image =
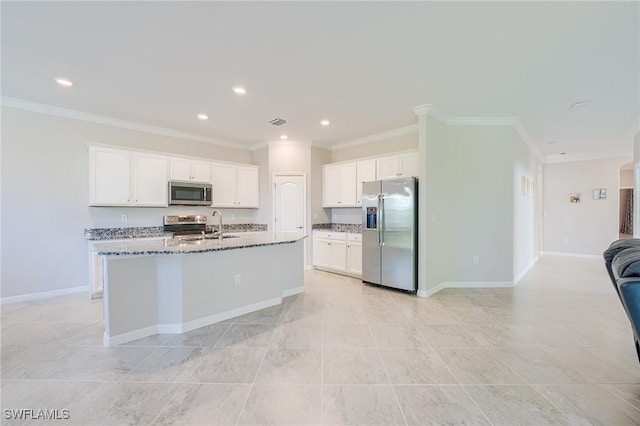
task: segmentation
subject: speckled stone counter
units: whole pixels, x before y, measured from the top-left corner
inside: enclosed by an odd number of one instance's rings
[[[352,224],[330,223],[323,224],[312,224],[312,230],[321,230],[335,232],[358,233],[362,233],[362,224]]]
[[[98,255],[113,256],[162,255],[181,255],[239,249],[292,243],[307,237],[285,238],[274,238],[270,233],[262,232],[245,233],[227,234],[230,238],[225,238],[221,241],[217,239],[198,239],[194,241],[177,237],[158,240],[151,240],[139,239],[134,241],[94,243],[94,250]]]
[[[164,231],[163,226],[150,226],[148,227],[134,227],[112,228],[93,228],[84,230],[85,239],[93,241],[103,241],[125,239],[156,238],[159,237],[171,237],[172,233]],[[223,224],[223,232],[262,232],[267,231],[267,224]],[[217,230],[217,226],[208,226]]]

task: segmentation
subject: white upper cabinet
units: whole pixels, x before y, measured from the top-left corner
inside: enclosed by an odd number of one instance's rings
[[[214,207],[237,208],[259,208],[259,168],[256,166],[239,166],[214,163],[212,168],[213,170],[213,200],[212,204]]]
[[[417,153],[412,153],[402,154],[380,158],[377,159],[377,179],[379,180],[403,177],[419,176],[419,154]]]
[[[356,204],[358,207],[362,205],[362,182],[376,181],[376,160],[374,159],[368,160],[360,161],[356,163]]]
[[[419,177],[420,172],[419,161],[419,153],[414,153],[404,154],[399,156],[400,164],[400,169],[401,177],[410,177],[412,176]]]
[[[90,164],[90,206],[138,206],[161,207],[167,206],[168,158],[161,155],[101,147],[91,146],[89,150]]]
[[[130,201],[130,153],[125,150],[121,150],[106,148],[89,146],[90,168],[90,184],[89,205],[94,206],[109,206],[128,205]]]
[[[356,207],[356,163],[345,164],[326,166],[323,169],[323,207]]]
[[[137,206],[164,207],[168,205],[168,161],[167,157],[153,154],[137,153],[133,153],[133,204]]]
[[[259,167],[252,167],[238,166],[237,170],[238,200],[238,207],[242,207],[255,208],[259,207]]]
[[[211,164],[210,162],[195,160],[180,158],[170,158],[170,179],[184,181],[204,182],[211,183]]]

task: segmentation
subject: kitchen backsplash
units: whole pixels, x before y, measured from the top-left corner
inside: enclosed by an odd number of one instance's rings
[[[326,223],[322,224],[316,224],[312,225],[312,230],[327,230],[335,232],[339,232],[362,233],[362,224],[332,223]]]
[[[152,226],[150,227],[137,227],[115,228],[101,228],[85,229],[84,234],[86,240],[106,240],[136,238],[159,237],[172,234],[165,232],[162,226]],[[267,231],[267,224],[223,224],[223,232],[256,232]],[[209,226],[209,228],[217,229],[217,225]]]

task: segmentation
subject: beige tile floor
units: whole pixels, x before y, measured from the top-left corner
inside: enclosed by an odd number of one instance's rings
[[[110,424],[247,424],[474,425],[575,424],[640,425],[640,365],[635,355],[630,327],[600,260],[544,257],[515,289],[449,289],[425,299],[360,284],[356,279],[310,270],[305,275],[305,293],[289,298],[281,305],[182,335],[157,335],[111,349],[101,347],[101,301],[88,301],[82,294],[2,307],[2,424],[48,424],[44,421],[21,422],[5,419],[5,409],[67,409],[71,419],[50,421],[55,424],[93,425]]]

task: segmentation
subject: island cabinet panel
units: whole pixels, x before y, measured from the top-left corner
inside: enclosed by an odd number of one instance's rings
[[[265,240],[263,245],[222,249],[221,244],[235,244],[210,241],[201,245],[185,246],[185,253],[176,255],[99,255],[103,257],[104,283],[104,345],[110,347],[159,333],[179,334],[282,303],[284,297],[304,291],[303,239],[285,242]],[[198,247],[218,247],[215,251],[187,252]],[[156,251],[172,250],[156,241]],[[126,244],[112,246],[115,251],[121,246],[126,254]],[[256,244],[260,244],[260,238],[256,237]]]

